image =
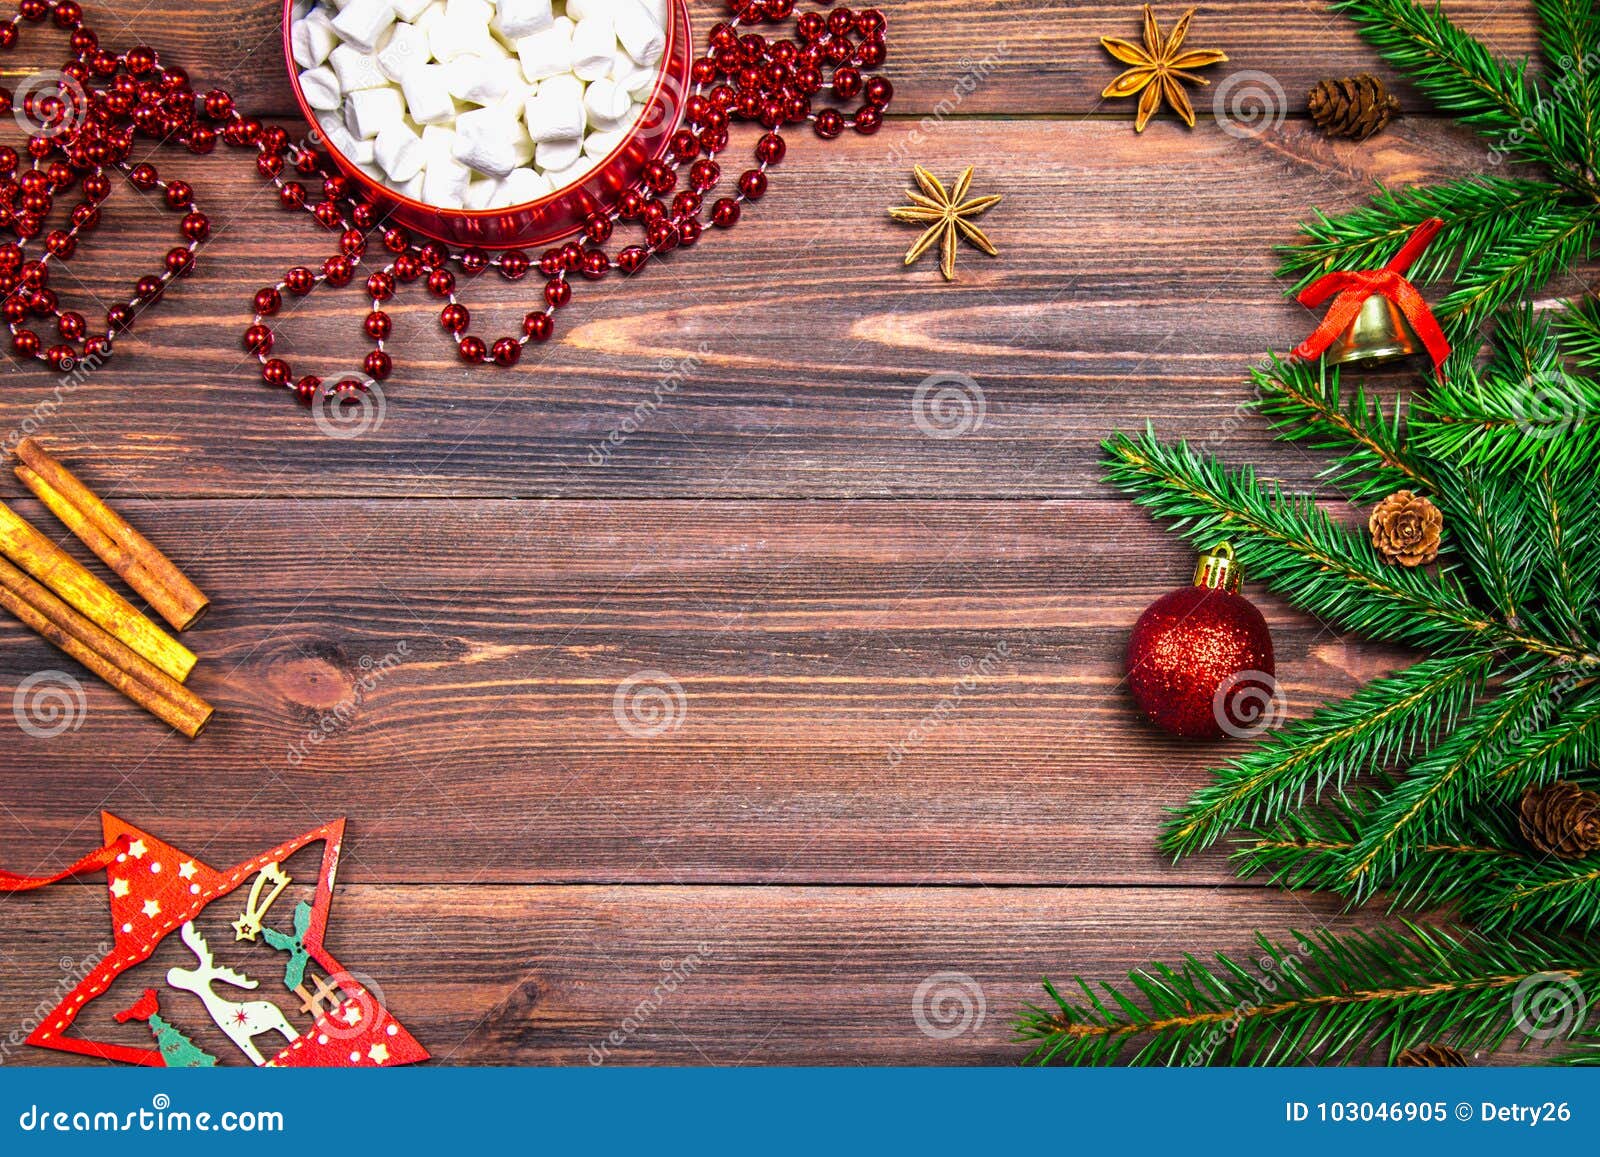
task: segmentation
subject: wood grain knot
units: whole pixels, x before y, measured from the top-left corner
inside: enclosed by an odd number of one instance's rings
[[[268,660],[267,682],[291,707],[312,718],[332,710],[341,704],[355,701],[358,675],[346,650],[341,645],[326,642],[300,643],[295,648]]]

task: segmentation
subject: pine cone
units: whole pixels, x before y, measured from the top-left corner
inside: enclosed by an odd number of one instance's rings
[[[1368,521],[1374,547],[1386,561],[1412,567],[1432,562],[1439,552],[1443,519],[1441,513],[1434,504],[1408,490],[1399,490],[1387,497],[1374,508]]]
[[[1379,131],[1401,111],[1398,100],[1388,92],[1383,82],[1372,75],[1363,73],[1354,77],[1326,79],[1319,82],[1308,95],[1309,112],[1315,124],[1328,135],[1364,140]]]
[[[1569,781],[1559,781],[1542,788],[1528,788],[1520,802],[1520,828],[1525,839],[1537,851],[1564,859],[1580,859],[1600,849],[1600,795]]]
[[[1469,1067],[1469,1058],[1459,1050],[1451,1046],[1435,1043],[1428,1043],[1404,1050],[1396,1058],[1394,1062],[1395,1067]]]

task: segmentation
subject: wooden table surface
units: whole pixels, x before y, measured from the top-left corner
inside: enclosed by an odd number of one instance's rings
[[[110,364],[74,382],[8,361],[0,430],[28,423],[193,575],[216,605],[185,640],[202,658],[190,682],[219,712],[198,742],[167,732],[9,619],[0,623],[0,697],[45,669],[81,675],[87,708],[64,735],[36,739],[0,712],[0,864],[22,872],[61,867],[93,846],[104,807],[223,867],[342,814],[350,827],[328,943],[347,965],[381,978],[391,1008],[444,1063],[577,1063],[633,1016],[613,1063],[1013,1063],[1010,1018],[1044,974],[1113,977],[1150,959],[1248,946],[1252,931],[1350,925],[1334,905],[1234,881],[1220,852],[1172,867],[1153,850],[1161,820],[1232,748],[1170,740],[1137,719],[1120,681],[1127,631],[1146,603],[1189,578],[1191,555],[1098,481],[1098,440],[1146,421],[1308,487],[1321,465],[1240,412],[1250,362],[1301,339],[1311,318],[1280,295],[1271,250],[1311,208],[1351,206],[1371,187],[1490,169],[1486,148],[1398,84],[1408,115],[1365,145],[1326,142],[1303,118],[1304,93],[1318,78],[1382,67],[1345,21],[1316,0],[1213,0],[1199,8],[1188,43],[1229,53],[1210,78],[1284,93],[1289,117],[1255,136],[1224,133],[1203,90],[1193,132],[1164,114],[1136,137],[1130,104],[1097,98],[1115,69],[1098,36],[1138,37],[1135,3],[890,1],[893,115],[881,134],[826,143],[798,132],[765,200],[740,225],[624,284],[581,285],[552,342],[509,373],[464,369],[417,291],[393,307],[399,365],[377,424],[355,439],[328,438],[284,393],[266,390],[238,345],[253,290],[330,248],[306,218],[284,215],[242,154],[155,158],[193,184],[215,227],[195,275],[140,321]],[[94,0],[86,16],[106,44],[146,42],[252,110],[290,117],[274,5]],[[94,880],[0,901],[0,1031],[21,1022],[104,933],[104,885]],[[957,284],[899,261],[915,232],[887,220],[915,160],[946,178],[975,163],[975,189],[1006,196],[984,221],[1002,256],[963,251]],[[1258,591],[1296,713],[1395,665],[1403,656],[1344,637]],[[74,263],[71,296],[112,300],[169,245],[171,221],[118,190],[108,220]],[[338,372],[359,357],[363,299],[355,286],[295,302],[282,335],[297,370]],[[915,409],[918,384],[939,373],[969,375],[982,393],[981,417],[956,437],[929,436]],[[1449,0],[1447,10],[1505,54],[1534,48],[1527,4]],[[513,329],[537,287],[487,277],[469,290],[486,334]],[[636,677],[681,713],[661,735],[614,711],[619,684]],[[974,1003],[964,1032],[916,1016],[917,994],[954,986]],[[699,957],[693,977],[640,1020],[664,962]],[[660,392],[662,404],[598,465],[590,451]],[[56,534],[61,532],[6,474],[0,495]],[[7,65],[58,63],[29,39]],[[0,1060],[70,1064],[65,1055],[25,1050]],[[701,35],[719,7],[696,0]]]

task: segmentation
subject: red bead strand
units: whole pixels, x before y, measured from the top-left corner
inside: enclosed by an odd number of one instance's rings
[[[533,258],[522,250],[453,252],[384,222],[382,212],[317,149],[293,142],[289,131],[242,114],[226,91],[195,92],[186,73],[142,45],[118,54],[102,47],[76,0],[18,0],[16,13],[0,23],[0,51],[16,45],[23,24],[50,22],[69,39],[71,55],[54,85],[29,94],[15,110],[9,93],[0,88],[0,108],[34,130],[22,151],[0,145],[0,239],[0,288],[0,306],[16,351],[64,372],[101,363],[141,309],[162,299],[173,280],[190,275],[213,230],[186,181],[162,178],[154,165],[130,157],[138,140],[181,145],[197,155],[212,152],[217,142],[254,152],[258,172],[275,186],[280,207],[305,213],[338,238],[336,252],[319,264],[296,266],[257,294],[243,346],[260,361],[263,380],[307,400],[368,387],[392,373],[388,304],[402,287],[422,278],[459,325],[445,325],[463,360],[515,366],[525,344],[550,340],[556,311],[571,302],[574,281],[638,275],[650,262],[697,243],[708,226],[729,229],[768,191],[769,170],[785,157],[784,128],[809,121],[818,136],[876,132],[894,92],[888,79],[867,73],[884,61],[886,21],[880,11],[837,8],[795,14],[794,0],[729,0],[731,19],[712,26],[703,55],[692,62],[682,124],[614,206],[586,221],[580,236]],[[107,308],[103,331],[61,304],[50,284],[50,262],[70,262],[102,218],[100,207],[112,194],[111,172],[179,219],[179,240],[156,271],[138,278],[127,301]],[[362,329],[373,345],[362,364],[368,381],[300,375],[273,353],[276,340],[268,319],[281,314],[285,292],[301,298],[320,285],[342,286],[356,277],[376,232],[390,263],[364,280],[372,305]],[[543,278],[543,305],[524,316],[520,334],[486,341],[465,331],[469,315],[458,301],[452,265],[470,278],[493,266],[507,281],[519,281],[536,268]],[[724,174],[718,160],[736,120],[761,124],[754,166],[741,171],[727,196],[714,193]],[[57,197],[73,193],[82,190],[64,228],[44,228]],[[42,321],[62,340],[49,345],[38,336]],[[824,97],[855,107],[847,111],[814,105]],[[625,224],[636,228],[638,241],[616,237]],[[769,28],[793,19],[792,37]]]

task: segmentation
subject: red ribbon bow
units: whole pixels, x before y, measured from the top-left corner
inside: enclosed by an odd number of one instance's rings
[[[1364,271],[1334,271],[1319,278],[1298,295],[1298,302],[1311,308],[1338,294],[1318,328],[1294,350],[1294,356],[1307,361],[1321,356],[1337,338],[1346,331],[1369,296],[1380,295],[1396,304],[1431,356],[1436,375],[1443,381],[1442,366],[1451,348],[1441,328],[1420,292],[1404,275],[1445,223],[1440,218],[1430,218],[1420,223],[1392,259],[1380,269]]]

